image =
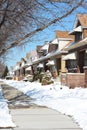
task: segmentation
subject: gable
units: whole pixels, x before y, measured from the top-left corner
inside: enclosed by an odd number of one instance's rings
[[[83,27],[87,27],[87,14],[78,14],[78,16],[77,16],[80,22]]]

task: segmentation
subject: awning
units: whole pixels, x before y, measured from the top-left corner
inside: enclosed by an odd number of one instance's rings
[[[48,61],[47,65],[46,63],[47,66],[51,66],[55,64],[53,60],[49,61]]]
[[[39,68],[43,68],[43,64],[41,63],[36,67]]]
[[[63,59],[64,60],[76,60],[76,53],[69,53],[71,54],[67,54]]]

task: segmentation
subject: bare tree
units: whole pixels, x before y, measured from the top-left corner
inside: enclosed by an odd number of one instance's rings
[[[8,50],[19,45],[23,45],[25,39],[32,36],[38,32],[42,31],[43,30],[51,25],[56,23],[57,22],[58,22],[69,15],[79,7],[81,7],[81,6],[86,8],[87,2],[86,4],[86,0],[48,0],[0,0],[0,56],[4,54]]]
[[[0,62],[0,79],[2,77],[5,69],[5,65],[4,64]]]

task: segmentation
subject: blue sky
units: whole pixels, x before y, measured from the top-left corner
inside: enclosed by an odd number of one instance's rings
[[[17,61],[20,61],[21,58],[26,56],[26,52],[27,53],[32,50],[35,50],[37,45],[43,45],[45,41],[49,41],[54,39],[55,37],[55,32],[56,30],[60,30],[71,31],[73,28],[74,23],[76,16],[77,13],[83,13],[83,12],[87,13],[87,10],[83,9],[79,9],[77,10],[70,15],[64,19],[63,18],[61,22],[57,22],[56,24],[52,25],[44,30],[38,33],[34,36],[31,38],[31,41],[27,41],[27,43],[24,47],[11,49],[11,53],[9,53],[8,57],[8,61],[7,59],[6,63],[8,67],[13,66],[15,66]]]

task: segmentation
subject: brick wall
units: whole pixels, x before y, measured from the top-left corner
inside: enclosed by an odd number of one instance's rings
[[[61,74],[61,84],[64,85],[68,86],[70,88],[81,87],[85,87],[85,73],[66,73],[68,74],[63,75],[65,74]]]
[[[69,88],[81,87],[85,87],[85,74],[83,73],[84,74],[80,73],[70,73],[72,74],[67,74],[67,86],[71,87]]]

